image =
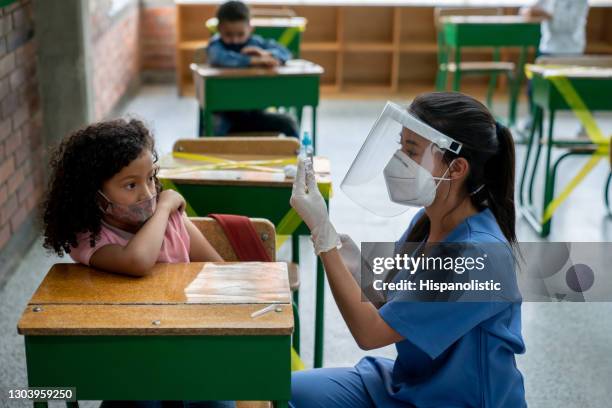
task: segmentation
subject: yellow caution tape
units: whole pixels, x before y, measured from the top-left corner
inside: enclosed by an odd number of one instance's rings
[[[187,166],[169,169],[165,170],[166,176],[173,176],[185,171],[210,170],[239,169],[246,168],[261,171],[283,171],[282,169],[265,167],[273,165],[280,166],[297,163],[297,157],[289,157],[278,159],[272,159],[250,160],[239,161],[212,156],[194,153],[180,152],[173,152],[172,155],[176,158],[197,161],[209,162],[210,164],[198,166]],[[302,223],[302,220],[295,210],[291,208],[281,219],[276,229],[276,247],[280,248]],[[331,199],[333,193],[331,183],[327,182],[317,184],[323,197],[327,200]],[[170,188],[178,191],[174,183],[167,179],[161,179],[164,188]],[[196,216],[195,212],[191,209],[188,213],[189,216]]]
[[[561,193],[546,206],[541,223],[543,224],[550,220],[552,216],[559,206],[568,198],[571,193],[599,162],[602,158],[607,156],[609,152],[609,140],[605,137],[588,108],[569,80],[563,76],[549,76],[548,78],[555,86],[573,112],[585,128],[587,134],[592,142],[599,146],[587,162],[565,187]],[[531,79],[533,75],[530,69],[531,65],[526,66],[527,77]]]
[[[291,371],[300,371],[305,369],[305,365],[298,354],[292,346],[291,349]]]
[[[290,27],[285,30],[278,39],[278,43],[286,47],[288,47],[294,39],[299,32],[303,32],[306,28],[303,26],[300,26],[296,27]]]

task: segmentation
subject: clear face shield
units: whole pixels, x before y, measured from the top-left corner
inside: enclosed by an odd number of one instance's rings
[[[348,197],[359,205],[377,215],[389,217],[396,216],[404,212],[410,207],[429,206],[434,201],[437,188],[441,181],[448,180],[449,165],[442,160],[445,150],[458,154],[462,147],[460,143],[433,128],[409,113],[402,107],[391,102],[387,102],[341,184],[341,188]]]

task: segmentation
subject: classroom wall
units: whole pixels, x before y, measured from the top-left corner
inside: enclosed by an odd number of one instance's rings
[[[93,110],[94,120],[103,119],[109,115],[122,98],[138,85],[140,73],[140,17],[138,0],[89,0],[89,9],[91,25],[90,29],[92,52],[92,79],[94,108]]]
[[[43,191],[43,164],[42,118],[38,85],[36,62],[36,42],[33,37],[35,25],[32,16],[31,0],[21,0],[0,9],[0,286],[7,273],[37,235],[38,203]]]
[[[174,80],[174,70],[176,66],[175,60],[176,10],[173,0],[141,0],[141,66],[143,75],[146,80]]]

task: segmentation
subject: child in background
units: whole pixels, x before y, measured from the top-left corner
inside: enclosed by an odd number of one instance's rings
[[[539,49],[539,55],[579,55],[584,53],[586,42],[586,26],[589,7],[588,0],[537,0],[532,6],[521,9],[521,14],[527,17],[539,17],[545,19],[541,26],[541,39]]]
[[[291,58],[291,54],[285,47],[270,39],[264,39],[260,36],[252,34],[253,28],[250,24],[250,15],[249,8],[240,1],[228,1],[220,6],[217,12],[218,26],[218,33],[210,41],[206,51],[208,61],[212,66],[235,68],[255,66],[270,68],[281,65]],[[237,132],[268,131],[280,132],[288,136],[298,137],[298,129],[294,120],[287,115],[266,112],[262,110],[253,110],[249,111],[229,111],[216,114],[214,130],[215,135],[224,135]]]
[[[544,20],[541,25],[541,38],[539,46],[538,55],[562,56],[580,55],[584,53],[586,42],[586,27],[589,7],[588,0],[538,0],[531,6],[520,9],[521,15],[530,18],[543,18]],[[530,82],[528,85],[529,116],[517,129],[524,134],[531,128],[533,123],[532,112],[532,95]],[[578,133],[584,133],[583,128]]]
[[[185,202],[181,195],[172,190],[163,191],[157,178],[156,153],[152,136],[143,123],[137,120],[116,120],[94,124],[73,133],[62,142],[51,159],[51,178],[44,206],[44,246],[62,256],[66,252],[77,262],[112,272],[140,276],[148,274],[156,262],[174,263],[196,261],[222,261],[221,257],[184,213]]]

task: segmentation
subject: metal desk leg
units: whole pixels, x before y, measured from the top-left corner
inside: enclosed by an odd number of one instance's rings
[[[544,196],[541,222],[549,203],[553,201],[554,187],[554,180],[552,177],[551,159],[553,143],[553,135],[554,125],[555,111],[551,109],[550,113],[548,131],[548,136],[546,142],[545,178],[544,185],[545,190],[544,192]],[[550,231],[550,226],[552,218],[541,224],[540,237],[545,237],[549,235]]]
[[[516,118],[516,112],[517,106],[518,96],[524,75],[524,66],[526,61],[527,53],[527,47],[522,47],[519,57],[518,65],[517,67],[518,71],[515,80],[511,84],[512,89],[511,94],[508,123],[510,127],[515,124]]]
[[[312,136],[313,150],[314,154],[317,154],[316,146],[317,136],[316,138],[317,132],[317,106],[315,105],[316,106],[312,106]]]
[[[455,71],[453,77],[453,91],[458,92],[460,91],[461,72],[460,68],[461,58],[461,49],[462,48],[458,47],[455,50]]]
[[[316,293],[315,327],[314,354],[314,368],[318,368],[322,367],[323,363],[324,323],[324,308],[325,286],[325,273],[321,259],[317,256],[317,270]]]
[[[542,147],[543,135],[543,122],[544,112],[542,108],[539,108],[539,114],[537,118],[538,120],[534,119],[535,126],[537,126],[536,131],[537,136],[535,140],[536,146],[536,152],[534,158],[534,163],[532,169],[531,177],[528,177],[529,181],[528,200],[528,205],[533,207],[533,202],[534,188],[537,170],[537,166],[541,152]]]
[[[537,120],[537,118],[541,113],[537,106],[534,105],[532,112],[533,121],[529,131],[529,136],[526,146],[525,144],[526,151],[519,186],[519,190],[518,199],[519,205],[524,206],[526,201],[523,199],[525,187],[525,183],[527,179],[527,175],[529,168],[529,161],[531,156],[532,150],[534,148],[533,144]]]
[[[204,117],[204,112],[203,110],[200,106],[198,109],[198,122],[197,137],[201,137],[204,133],[205,122]]]
[[[204,109],[204,113],[205,129],[204,136],[212,136],[213,134],[213,117],[212,112],[208,109]]]
[[[293,338],[293,346],[295,350],[299,355],[300,351],[300,337],[299,314],[299,288],[293,294],[293,302],[295,318],[295,326]],[[292,262],[299,266],[299,260],[300,256],[299,251],[299,242],[300,236],[297,234],[293,234],[291,238],[292,246]]]

